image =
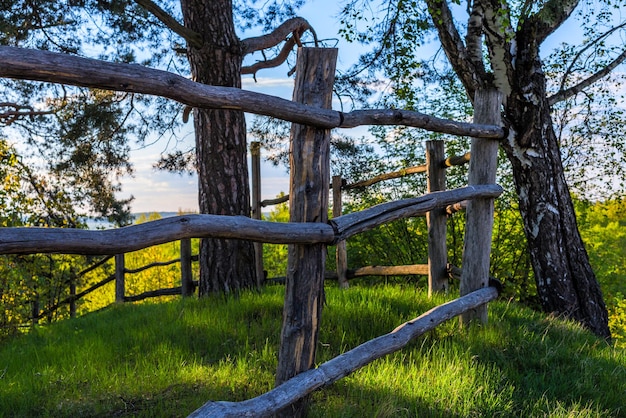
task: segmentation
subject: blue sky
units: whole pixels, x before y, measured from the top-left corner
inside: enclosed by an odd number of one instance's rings
[[[134,212],[169,211],[188,210],[198,211],[197,194],[197,180],[195,176],[182,176],[154,170],[152,166],[157,161],[160,154],[171,150],[164,139],[149,146],[131,151],[131,158],[136,170],[134,177],[126,177],[122,179],[123,189],[119,196],[125,198],[133,194],[135,199],[131,207]],[[337,17],[341,7],[337,2],[329,0],[310,0],[301,10],[299,15],[305,18],[312,24],[320,39],[338,38],[339,23]],[[291,98],[293,85],[293,80],[287,76],[288,68],[284,65],[275,69],[259,71],[256,83],[250,75],[243,78],[243,88],[286,98]],[[288,176],[284,167],[275,167],[268,163],[262,163],[262,199],[274,198],[281,192],[288,193]],[[576,20],[572,19],[553,35],[547,44],[551,48],[560,43],[563,38],[573,42],[573,38],[580,37],[580,29]],[[361,50],[357,45],[339,42],[338,68],[345,69],[355,62]],[[189,132],[182,135],[184,144],[180,149],[190,148],[194,141],[189,122]],[[242,37],[251,36],[245,33]],[[359,135],[366,131],[362,130]]]
[[[132,204],[133,212],[173,211],[184,210],[198,211],[197,180],[196,176],[178,175],[155,170],[151,167],[157,161],[160,154],[168,150],[168,145],[164,139],[146,147],[131,151],[131,160],[135,167],[134,177],[123,177],[122,182],[122,191],[119,196],[125,198],[132,194],[135,198]],[[337,38],[339,26],[336,16],[339,11],[339,6],[336,2],[327,0],[312,0],[298,14],[308,20],[315,29],[320,39]],[[293,80],[287,76],[288,68],[284,65],[276,69],[259,71],[256,83],[251,76],[244,76],[242,88],[291,99]],[[262,163],[262,199],[274,198],[281,192],[288,193],[288,176],[284,167],[275,167],[268,163]],[[346,68],[358,57],[358,51],[353,44],[348,49],[339,45],[338,67]],[[191,147],[194,141],[190,121],[188,133],[183,133],[184,144],[181,148]]]

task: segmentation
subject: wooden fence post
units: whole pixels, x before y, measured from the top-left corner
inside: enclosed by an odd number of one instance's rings
[[[180,240],[180,254],[181,276],[181,293],[183,297],[187,297],[193,295],[194,291],[193,279],[192,275],[191,244],[191,238],[185,238]]]
[[[115,303],[124,303],[125,287],[125,264],[124,253],[120,254],[116,254],[115,257]]]
[[[250,147],[251,155],[251,183],[252,187],[251,194],[251,200],[252,218],[260,220],[262,219],[261,201],[261,182],[260,163],[261,155],[260,151],[261,147],[261,143],[256,141],[251,143]],[[265,279],[263,259],[263,243],[259,242],[254,242],[255,260],[255,266],[257,286],[260,289]]]
[[[35,286],[34,293],[35,297],[34,298],[31,302],[31,313],[33,324],[33,325],[37,325],[39,323],[40,307],[40,303],[39,294]]]
[[[488,286],[494,210],[494,201],[492,197],[482,199],[473,199],[468,202],[466,213],[466,229],[465,233],[460,290],[461,296],[468,294],[475,290]],[[469,185],[490,184],[495,183],[499,142],[497,140],[472,138],[468,178]],[[475,108],[474,123],[480,124],[501,125],[501,94],[493,88],[487,90],[477,90],[475,98]],[[483,305],[466,313],[461,316],[461,325],[467,325],[472,319],[477,319],[483,323],[487,323],[487,306]]]
[[[426,216],[428,228],[428,293],[429,297],[435,292],[447,292],[448,288],[448,282],[446,270],[447,260],[446,229],[446,222],[447,218],[445,208],[440,208],[428,212]],[[445,158],[444,141],[426,141],[426,148],[427,182],[427,191],[430,192],[445,190],[446,186],[445,168],[443,164]]]
[[[276,378],[277,385],[314,366],[319,326],[324,298],[324,288],[326,244],[313,244],[307,245],[293,244],[288,247],[288,261],[283,320]],[[330,130],[301,125],[293,124],[291,133],[290,156],[290,193],[289,206],[291,222],[327,222],[330,173]],[[321,108],[331,108],[337,49],[323,48],[299,48],[298,53],[293,101]],[[282,411],[283,416],[300,416],[305,413],[307,401],[303,399]]]
[[[70,318],[72,318],[76,317],[77,308],[76,305],[76,298],[75,300],[76,292],[76,279],[72,278],[70,282],[69,289],[70,297],[72,298],[69,303],[69,310]]]
[[[346,241],[342,240],[336,244],[336,268],[338,279],[339,288],[348,288],[349,286],[347,275],[347,254]],[[332,212],[333,218],[339,217],[342,213],[342,180],[341,176],[333,176],[332,179],[333,201],[333,208]]]

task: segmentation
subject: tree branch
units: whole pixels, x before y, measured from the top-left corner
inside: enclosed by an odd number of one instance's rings
[[[514,32],[511,26],[511,18],[507,3],[503,3],[499,0],[490,0],[488,5],[483,6],[484,17],[483,24],[489,55],[491,68],[493,72],[495,85],[503,94],[505,100],[511,92],[512,81],[515,76],[515,71],[512,64],[515,60],[514,54],[516,54],[516,41]]]
[[[255,76],[257,71],[264,69],[277,67],[285,62],[296,43],[295,37],[291,37],[286,41],[278,55],[271,59],[257,62],[249,66],[242,67],[241,74],[252,74]]]
[[[564,22],[569,18],[579,2],[579,0],[549,0],[544,5],[537,13],[528,18],[527,23],[530,27],[534,27],[535,38],[538,46],[540,44]]]
[[[135,0],[135,2],[149,12],[168,28],[183,38],[192,46],[199,49],[203,44],[201,35],[181,24],[173,17],[151,0]]]
[[[313,35],[317,46],[317,35],[309,23],[303,18],[297,16],[286,21],[271,32],[261,36],[248,38],[241,41],[244,55],[272,47],[277,45],[285,39],[289,34],[293,34],[299,37],[308,29]]]
[[[549,103],[551,106],[557,103],[567,99],[579,93],[591,85],[608,75],[615,68],[626,60],[626,50],[624,50],[617,58],[601,70],[592,75],[579,83],[567,89],[558,91],[559,92],[548,98]]]
[[[20,105],[15,103],[7,102],[0,102],[0,108],[7,108],[9,109],[0,112],[0,123],[6,126],[10,125],[17,120],[24,117],[31,117],[43,115],[49,115],[55,112],[49,111],[38,111],[34,110],[31,106],[27,105]]]
[[[601,41],[605,39],[618,30],[623,28],[626,26],[626,22],[623,23],[610,29],[602,34],[592,41],[588,43],[576,53],[574,57],[571,61],[563,75],[559,88],[559,92],[565,90],[565,84],[568,77],[572,72],[573,67],[578,60],[584,52],[596,45]]]
[[[459,77],[465,88],[469,98],[473,101],[474,94],[477,89],[484,84],[484,79],[485,71],[482,62],[478,65],[468,57],[468,52],[462,40],[454,23],[453,17],[448,5],[447,1],[437,0],[427,0],[428,9],[434,24],[438,31],[443,48],[455,72]]]

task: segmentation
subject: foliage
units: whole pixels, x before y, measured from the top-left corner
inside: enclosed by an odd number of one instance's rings
[[[626,350],[626,297],[621,293],[616,293],[615,295],[607,298],[607,302],[609,313],[609,324],[614,342],[615,346]]]
[[[263,246],[263,261],[264,269],[267,273],[267,278],[285,277],[287,269],[287,244],[269,244],[265,243]],[[264,220],[275,222],[289,222],[289,208],[287,203],[282,203],[275,206],[268,214],[263,216]],[[278,197],[285,196],[282,192]]]
[[[553,105],[552,112],[555,130],[558,138],[563,164],[570,189],[576,195],[593,200],[613,198],[624,194],[626,185],[623,180],[626,163],[625,143],[622,139],[626,123],[624,104],[626,98],[623,93],[624,89],[624,73],[617,72],[587,88],[585,92]],[[572,82],[571,68],[584,58],[576,55],[580,52],[571,45],[563,44],[560,49],[548,56],[546,65],[552,84]],[[593,57],[583,57],[595,60],[594,68],[598,69],[605,65],[614,50],[622,45],[600,45],[591,53]],[[557,91],[564,86],[550,85],[551,90]],[[586,47],[593,47],[593,42],[589,41]]]
[[[80,293],[114,274],[115,264],[113,258],[99,267],[82,275],[82,271],[98,263],[103,258],[62,255],[21,255],[19,256],[2,256],[0,267],[0,296],[2,303],[2,310],[0,314],[0,339],[18,332],[20,328],[31,323],[34,315],[41,315],[48,322],[69,318],[69,306],[66,302],[56,309],[60,303],[70,296],[70,282],[76,286],[76,292]],[[134,273],[126,272],[126,295],[130,296],[149,291],[180,286],[180,263],[175,263],[165,266],[157,266]],[[180,242],[176,241],[125,254],[125,269],[136,270],[155,262],[163,262],[180,258]],[[82,315],[101,309],[113,303],[115,298],[114,281],[93,291],[77,301],[77,314]],[[143,222],[161,218],[158,213],[142,214],[136,222]],[[192,239],[192,254],[198,254],[200,240]],[[197,269],[193,269],[194,277],[197,281]],[[176,297],[163,296],[162,299],[172,299]]]
[[[178,262],[163,266],[154,266],[147,269],[141,269],[153,263],[170,261],[180,259],[180,240],[150,247],[125,254],[124,261],[126,271],[125,278],[125,296],[138,295],[145,292],[176,287],[181,285],[181,270]],[[112,282],[86,295],[78,313],[83,314],[107,307],[115,301],[115,286]],[[95,270],[86,276],[83,288],[89,287],[114,273],[115,266],[113,258],[100,269]],[[142,223],[162,218],[160,214],[156,213],[140,214],[134,223]],[[197,255],[199,250],[199,239],[192,239],[192,254]],[[198,269],[192,264],[193,280],[197,280]],[[168,300],[177,298],[177,296],[161,296],[157,299]],[[146,303],[149,299],[132,303]],[[142,270],[135,272],[128,272],[133,270]]]
[[[62,299],[68,296],[70,283],[76,283],[76,273],[82,267],[83,258],[69,255],[48,255],[0,255],[0,339],[18,332],[20,326],[27,323],[31,318],[44,312],[49,312],[44,318],[48,321],[68,316],[67,310],[52,312],[48,311]],[[29,226],[80,227],[84,226],[69,202],[70,200],[60,185],[53,179],[34,174],[14,148],[5,140],[0,138],[0,227],[20,227]]]
[[[118,305],[84,317],[36,328],[33,332],[3,343],[0,347],[0,362],[3,366],[0,416],[185,416],[208,400],[240,401],[256,396],[273,388],[284,288],[272,285],[259,292],[242,292],[238,298],[218,296],[139,305]],[[569,417],[621,416],[623,409],[623,394],[626,389],[626,351],[606,345],[573,323],[544,317],[513,302],[499,301],[490,304],[490,324],[461,333],[454,320],[421,337],[400,352],[385,357],[314,394],[310,412],[311,417],[362,416],[535,416]],[[327,301],[322,319],[318,360],[323,362],[391,329],[444,301],[441,297],[431,300],[415,287],[397,286],[355,287],[345,290],[327,287]]]
[[[119,198],[121,176],[133,173],[133,168],[129,156],[131,145],[142,147],[149,141],[167,139],[166,151],[155,166],[166,170],[183,171],[195,168],[194,150],[183,144],[182,105],[162,98],[43,83],[2,79],[0,85],[4,100],[0,104],[0,132],[19,141],[28,154],[34,156],[25,163],[58,178],[72,206],[94,215],[101,216],[118,225],[129,223],[132,197]],[[185,51],[187,41],[160,18],[154,7],[182,25],[184,4],[176,1],[142,2],[127,0],[104,2],[98,0],[74,1],[34,1],[17,0],[4,2],[0,10],[0,45],[46,50],[116,62],[132,63],[170,71],[188,77],[191,72]],[[255,0],[234,1],[233,10],[239,30],[244,31],[261,28],[268,31],[294,15],[304,0],[283,1],[273,0],[261,3]]]
[[[598,202],[592,202],[581,199],[575,199],[577,212],[579,220],[580,231],[588,251],[591,263],[601,285],[609,312],[609,324],[611,328],[612,335],[618,346],[626,346],[626,300],[624,296],[626,292],[626,269],[623,262],[626,257],[626,233],[623,228],[626,223],[626,202],[622,197]]]

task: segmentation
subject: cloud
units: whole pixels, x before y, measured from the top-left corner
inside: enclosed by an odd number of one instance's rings
[[[290,78],[277,78],[261,77],[257,77],[256,81],[251,77],[246,77],[242,79],[242,86],[247,89],[255,90],[260,89],[282,87],[288,88],[292,89],[294,85],[294,80]]]

